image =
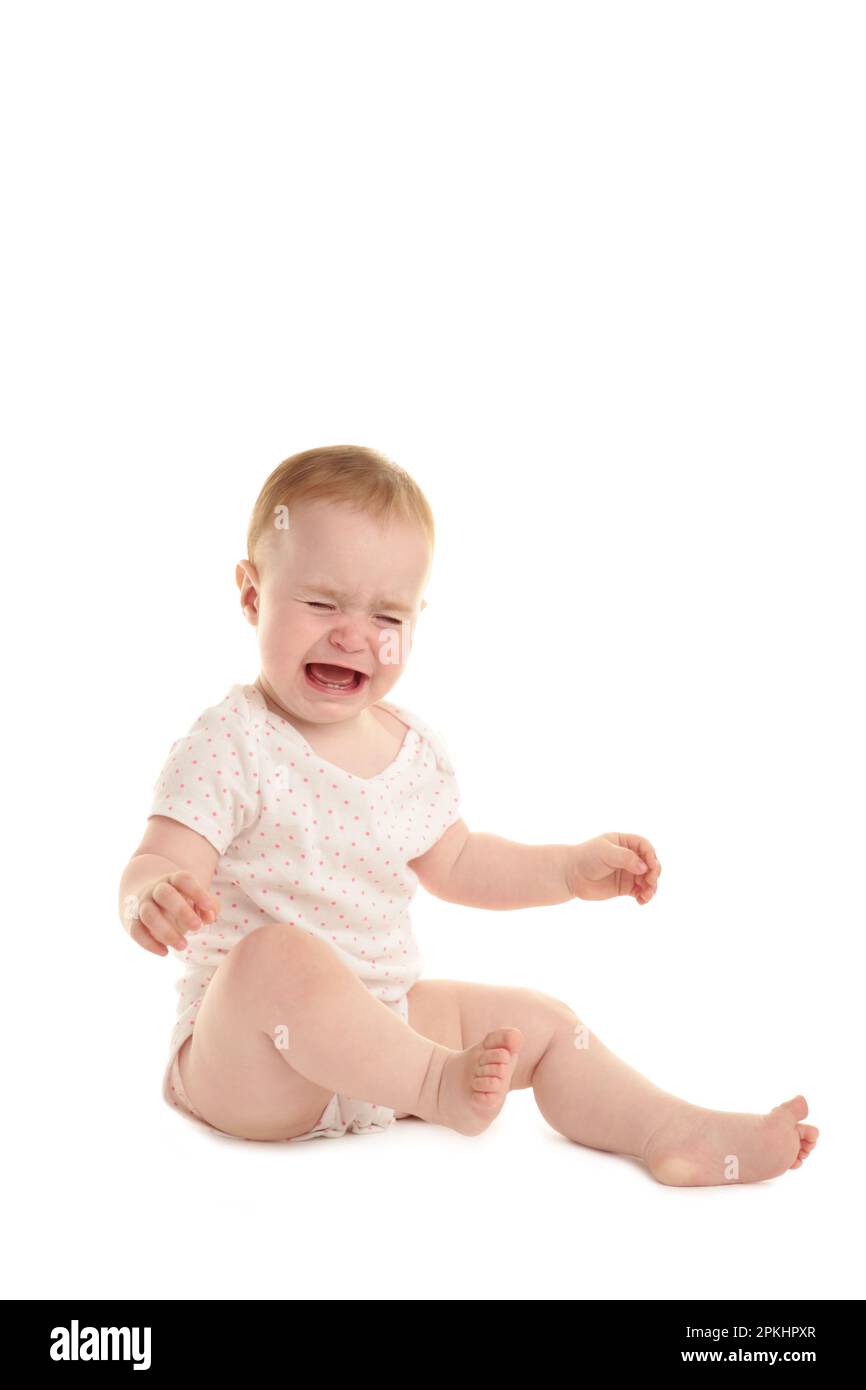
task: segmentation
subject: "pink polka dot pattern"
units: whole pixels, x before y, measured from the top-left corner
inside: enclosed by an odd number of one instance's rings
[[[221,905],[218,920],[189,935],[185,951],[173,951],[185,967],[177,982],[177,1015],[170,1042],[169,1063],[194,1028],[196,1014],[213,973],[237,941],[267,921],[293,922],[329,943],[379,999],[391,1005],[402,999],[420,976],[424,965],[408,912],[419,881],[408,863],[427,851],[460,816],[460,791],[443,737],[411,711],[385,700],[378,702],[409,727],[394,761],[372,779],[351,774],[319,757],[294,726],[269,710],[259,689],[251,684],[235,684],[220,702],[204,711],[185,735],[174,742],[155,784],[149,815],[169,816],[204,836],[221,854],[210,889]]]

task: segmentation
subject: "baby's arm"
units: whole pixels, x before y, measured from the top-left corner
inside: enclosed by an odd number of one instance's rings
[[[124,870],[119,887],[119,911],[125,928],[137,943],[153,953],[166,956],[169,944],[183,950],[186,944],[182,929],[193,930],[207,920],[209,908],[215,916],[219,905],[207,893],[220,856],[218,852],[203,836],[168,817],[154,815],[149,818],[143,839]],[[151,932],[138,914],[145,901],[156,902],[149,895],[151,888],[168,875],[185,874],[175,889],[170,884],[159,890],[161,902],[147,910],[153,925],[158,923],[158,934]]]
[[[568,888],[568,864],[575,847],[567,845],[526,845],[481,832],[471,833],[463,820],[457,820],[429,851],[409,864],[427,891],[444,900],[468,906],[496,909],[509,909],[562,903],[575,896]]]
[[[427,890],[441,899],[469,906],[501,910],[557,904],[579,897],[599,899],[633,892],[642,902],[652,895],[660,867],[649,842],[635,836],[618,835],[602,836],[580,845],[557,844],[528,845],[483,832],[470,832],[464,821],[458,819],[429,851],[409,864]],[[645,896],[634,890],[634,881],[647,872]],[[619,842],[628,840],[640,845],[648,864],[630,846]]]

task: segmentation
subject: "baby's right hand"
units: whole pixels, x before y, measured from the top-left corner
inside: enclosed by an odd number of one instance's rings
[[[169,946],[182,950],[186,948],[185,932],[195,931],[204,923],[215,922],[220,905],[202,887],[191,873],[180,870],[157,879],[138,895],[129,895],[124,902],[123,922],[131,937],[145,949],[160,955],[167,955]]]

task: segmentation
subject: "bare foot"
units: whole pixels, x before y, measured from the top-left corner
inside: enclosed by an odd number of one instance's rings
[[[524,1037],[520,1029],[509,1027],[489,1032],[481,1043],[447,1058],[442,1069],[437,1094],[437,1112],[434,1121],[465,1135],[476,1136],[482,1133],[498,1115],[509,1091],[511,1080]]]
[[[665,1185],[685,1186],[756,1182],[775,1177],[789,1169],[799,1167],[815,1146],[819,1131],[814,1126],[800,1123],[808,1113],[806,1099],[799,1095],[791,1100],[775,1107],[766,1115],[708,1110],[684,1102],[668,1114],[650,1137],[641,1156],[655,1179]]]

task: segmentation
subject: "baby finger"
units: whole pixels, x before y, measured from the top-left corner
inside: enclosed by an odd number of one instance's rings
[[[156,885],[152,892],[152,897],[164,911],[167,916],[180,932],[197,930],[201,925],[201,919],[189,903],[188,898],[165,880]]]
[[[186,941],[180,931],[172,924],[151,897],[143,903],[139,911],[139,918],[155,939],[167,946],[182,950],[186,949]]]

